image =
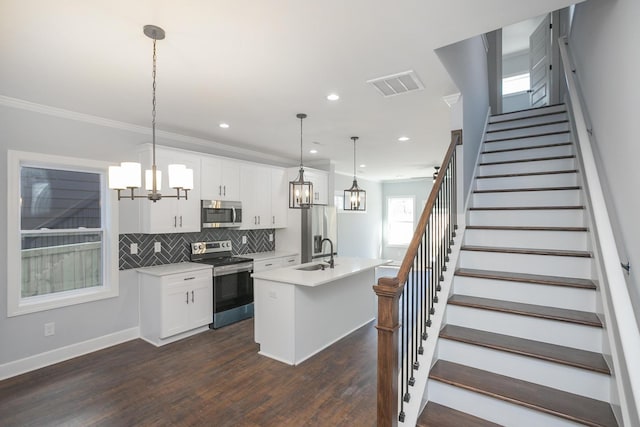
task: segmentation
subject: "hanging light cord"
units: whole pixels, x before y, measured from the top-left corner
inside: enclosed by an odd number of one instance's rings
[[[353,139],[354,145],[353,143],[354,153],[354,157],[353,155],[354,161],[353,159],[354,165],[354,181],[356,181],[356,140],[355,138]]]
[[[153,191],[156,192],[156,174],[155,169],[156,163],[155,140],[156,110],[156,39],[153,39],[153,62],[152,81],[153,79],[152,88],[152,137],[153,159],[152,157],[153,165],[153,174],[152,178],[153,186]]]
[[[303,166],[303,132],[303,118],[300,118],[300,130],[301,128],[300,135],[300,167],[302,170]]]

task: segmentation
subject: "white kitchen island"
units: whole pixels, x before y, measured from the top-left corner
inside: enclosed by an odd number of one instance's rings
[[[378,259],[372,259],[337,257],[333,269],[327,267],[323,270],[305,271],[300,269],[320,263],[319,261],[254,274],[255,341],[260,344],[260,354],[291,365],[297,365],[375,318],[376,300],[372,287],[375,283],[375,268],[389,261]]]

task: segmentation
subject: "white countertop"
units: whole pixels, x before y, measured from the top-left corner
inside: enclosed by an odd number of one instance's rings
[[[335,257],[335,267],[332,269],[327,267],[325,270],[305,271],[299,270],[300,267],[321,263],[316,261],[295,266],[281,268],[263,272],[254,273],[252,278],[297,285],[313,287],[327,283],[383,265],[391,261],[390,260],[376,259],[341,257]]]
[[[245,254],[241,254],[238,256],[244,257],[251,258],[255,261],[259,261],[277,258],[287,257],[291,256],[298,255],[298,253],[293,251],[269,251],[267,252],[249,253]]]
[[[183,273],[195,271],[200,270],[212,269],[211,265],[200,263],[184,262],[182,263],[178,263],[161,265],[148,267],[139,268],[135,269],[140,273],[147,274],[155,276],[163,276],[173,274]]]

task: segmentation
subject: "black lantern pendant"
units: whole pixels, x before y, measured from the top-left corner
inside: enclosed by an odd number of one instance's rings
[[[303,164],[302,159],[303,146],[302,133],[302,121],[308,116],[303,113],[299,113],[295,116],[300,119],[300,166],[299,173],[295,181],[289,181],[289,208],[298,209],[307,209],[311,207],[313,198],[313,184],[309,181],[305,181]]]
[[[359,138],[356,136],[352,137],[354,148],[354,177],[352,185],[348,190],[344,190],[344,194],[343,209],[347,211],[366,211],[366,191],[360,188],[358,185],[356,177],[356,142]]]

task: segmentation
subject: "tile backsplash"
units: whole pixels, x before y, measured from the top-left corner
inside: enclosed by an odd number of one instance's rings
[[[200,241],[232,240],[234,254],[242,254],[275,250],[275,229],[253,230],[214,229],[196,233],[154,234],[120,234],[119,239],[119,269],[121,270],[188,261],[190,254],[190,243]],[[135,242],[138,246],[138,253],[134,255],[130,254],[130,245]],[[162,252],[154,253],[154,242],[161,242]],[[242,236],[247,236],[247,244],[242,244]],[[273,235],[273,241],[269,241],[269,235]]]

